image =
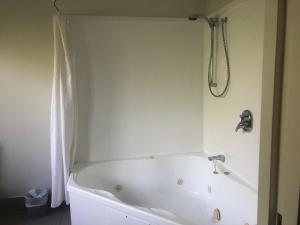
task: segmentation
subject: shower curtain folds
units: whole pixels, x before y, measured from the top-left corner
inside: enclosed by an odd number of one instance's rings
[[[53,17],[54,45],[54,68],[52,92],[51,111],[50,137],[51,161],[52,192],[51,207],[58,207],[64,201],[69,205],[69,198],[66,187],[70,172],[74,162],[76,146],[77,132],[77,109],[75,81],[72,66],[69,46],[67,40],[67,18],[64,16],[59,16],[57,15]]]

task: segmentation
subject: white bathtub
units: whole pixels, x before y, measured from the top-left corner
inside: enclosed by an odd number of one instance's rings
[[[256,224],[257,208],[257,192],[243,182],[234,174],[224,175],[225,167],[219,166],[219,175],[214,175],[212,163],[208,161],[206,157],[194,154],[188,155],[173,155],[124,160],[109,161],[87,165],[77,165],[75,171],[71,174],[67,188],[70,196],[72,225],[173,225],[177,224],[196,225],[243,225],[247,223],[251,225]],[[221,213],[221,221],[212,219],[213,211],[217,207]]]

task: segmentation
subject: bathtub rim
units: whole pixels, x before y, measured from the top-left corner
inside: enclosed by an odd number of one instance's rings
[[[181,156],[190,156],[206,158],[210,155],[203,151],[197,151],[199,152],[175,153],[164,153],[148,155],[136,156],[121,158],[105,160],[96,161],[84,162],[76,162],[71,170],[71,174],[77,174],[81,170],[88,167],[98,164],[113,162],[123,161],[148,160],[158,158],[170,157]],[[220,172],[221,170],[221,174],[218,175],[221,176],[225,176],[229,179],[233,179],[236,182],[246,187],[257,194],[258,194],[258,186],[256,186],[230,166],[225,162],[225,163],[221,162],[217,162],[217,167]],[[224,171],[231,173],[228,175],[224,175],[223,172],[226,172]],[[76,182],[75,179],[74,182]]]

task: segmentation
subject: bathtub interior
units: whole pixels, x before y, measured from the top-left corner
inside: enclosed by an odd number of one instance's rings
[[[75,175],[74,180],[80,186],[95,190],[102,196],[106,196],[141,210],[148,210],[157,215],[176,221],[181,224],[200,225],[208,225],[216,223],[221,225],[238,224],[256,224],[256,212],[257,192],[243,184],[234,174],[226,175],[221,172],[225,169],[220,166],[218,175],[213,175],[213,166],[207,159],[201,156],[183,155],[169,156],[150,157],[142,159],[120,160],[98,163],[88,166],[82,166]],[[212,218],[213,209],[220,209],[222,217],[221,221],[217,221]]]

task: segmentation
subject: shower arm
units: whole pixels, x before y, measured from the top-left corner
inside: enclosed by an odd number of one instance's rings
[[[215,18],[209,18],[206,16],[200,15],[202,16],[198,16],[198,18],[203,18],[205,21],[206,19],[206,21],[211,29],[215,26],[215,22],[219,19]]]

